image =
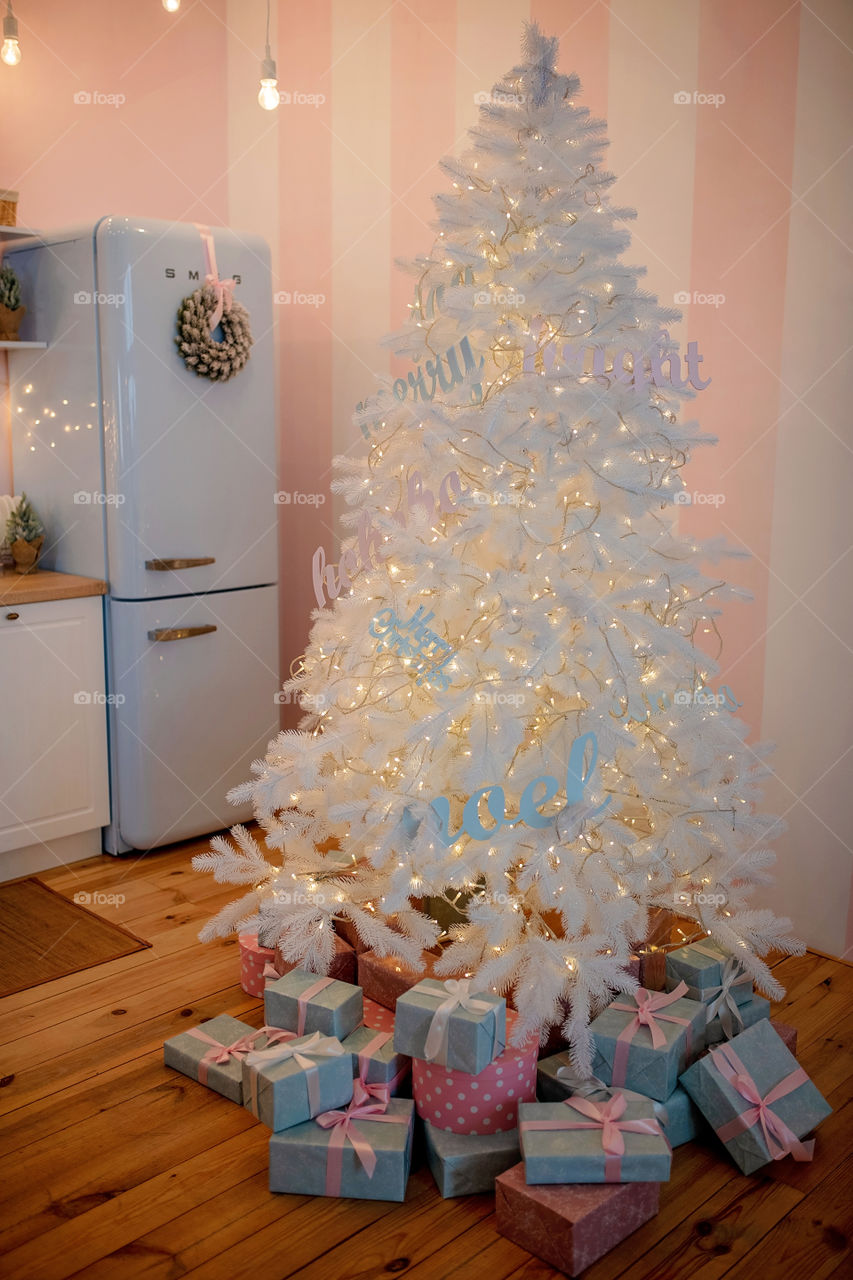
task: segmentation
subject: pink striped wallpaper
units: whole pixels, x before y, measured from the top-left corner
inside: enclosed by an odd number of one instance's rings
[[[770,732],[780,744],[769,789],[791,828],[779,841],[780,875],[773,905],[792,914],[811,943],[838,954],[850,945],[851,856],[848,755],[851,739],[847,489],[853,470],[844,381],[849,375],[849,234],[840,215],[850,174],[849,137],[853,10],[837,0],[515,0],[272,0],[280,87],[325,98],[320,106],[289,104],[270,117],[255,104],[264,5],[237,0],[185,0],[173,19],[156,3],[123,6],[92,0],[70,8],[56,0],[21,0],[23,64],[13,72],[0,68],[0,184],[22,188],[21,220],[45,227],[91,219],[109,211],[228,223],[269,236],[277,289],[324,295],[321,306],[277,306],[281,469],[288,487],[327,493],[323,508],[281,508],[282,667],[303,650],[313,603],[310,556],[321,541],[331,553],[337,529],[329,485],[332,454],[361,447],[348,414],[394,360],[377,342],[405,313],[412,281],[392,268],[393,259],[428,250],[439,157],[460,147],[476,116],[475,98],[517,60],[522,20],[532,17],[561,39],[561,67],[580,73],[585,104],[608,119],[617,200],[638,207],[630,260],[648,266],[648,284],[666,301],[690,294],[677,337],[697,339],[713,384],[694,402],[703,426],[721,439],[717,449],[698,452],[688,472],[691,489],[725,497],[718,507],[698,503],[681,513],[682,525],[704,536],[721,533],[754,554],[728,571],[755,594],[755,603],[726,607],[721,677],[737,694],[756,741]],[[85,87],[127,92],[127,105],[111,114],[73,110],[72,94]],[[7,446],[0,447],[0,492],[11,484]]]

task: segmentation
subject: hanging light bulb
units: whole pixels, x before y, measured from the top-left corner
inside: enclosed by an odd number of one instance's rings
[[[3,41],[0,57],[7,66],[17,66],[21,60],[21,53],[18,40],[18,25],[12,9],[11,0],[7,0],[7,11],[3,21]]]
[[[179,9],[181,0],[162,0],[164,10],[169,13],[176,13]]]
[[[265,55],[261,65],[260,89],[258,95],[258,103],[264,109],[270,111],[276,109],[280,103],[280,97],[277,85],[277,79],[276,64],[271,55],[269,39],[270,11],[270,4],[267,0]]]

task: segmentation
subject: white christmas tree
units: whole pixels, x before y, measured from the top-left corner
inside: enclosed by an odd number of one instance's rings
[[[205,926],[203,939],[261,924],[290,960],[323,972],[332,960],[334,920],[349,919],[367,945],[419,967],[422,949],[437,942],[436,899],[465,908],[436,971],[476,976],[476,985],[513,994],[520,1015],[516,1039],[559,1021],[582,1070],[589,1066],[587,1022],[614,992],[637,986],[624,969],[630,950],[647,932],[649,907],[675,908],[732,951],[768,995],[782,994],[760,954],[800,950],[785,921],[749,902],[773,858],[765,843],[778,822],[756,812],[765,751],[746,745],[747,728],[706,691],[717,665],[696,646],[733,590],[701,569],[725,550],[677,535],[673,517],[691,447],[713,441],[676,415],[681,402],[708,384],[694,343],[682,357],[664,327],[679,317],[638,286],[644,271],[620,260],[631,239],[622,226],[633,212],[608,203],[612,176],[601,168],[605,127],[576,102],[578,79],[556,73],[557,41],[526,29],[522,63],[494,88],[465,154],[441,165],[453,185],[436,199],[438,235],[430,254],[412,265],[418,279],[411,316],[392,346],[415,366],[360,407],[356,419],[371,443],[363,459],[338,458],[335,486],[350,506],[340,563],[314,557],[318,607],[308,648],[291,688],[310,709],[297,732],[282,732],[233,799],[252,798],[267,849],[240,827],[194,863],[250,890]]]

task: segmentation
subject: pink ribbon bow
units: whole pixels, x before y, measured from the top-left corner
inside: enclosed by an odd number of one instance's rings
[[[662,1010],[686,994],[687,985],[682,981],[671,993],[653,992],[641,987],[635,992],[636,1007],[622,1003],[614,1002],[608,1008],[634,1013],[634,1017],[618,1036],[615,1050],[612,1074],[612,1084],[617,1087],[625,1085],[630,1045],[641,1025],[649,1030],[653,1048],[660,1049],[666,1044],[665,1034],[658,1024],[658,1020],[679,1024],[687,1028],[687,1048],[690,1052],[691,1026],[689,1019],[663,1013]]]
[[[273,965],[268,962],[264,965],[262,973],[265,988],[269,982],[276,981],[282,976],[278,972]]]
[[[251,1050],[255,1033],[240,1037],[232,1043],[228,1045],[219,1042],[199,1028],[191,1028],[187,1034],[211,1046],[199,1062],[198,1081],[206,1086],[208,1077],[208,1067],[213,1064],[221,1065],[229,1062],[231,1058],[241,1058],[248,1054]]]
[[[310,1114],[315,1115],[320,1106],[318,1065],[310,1059],[320,1056],[342,1056],[345,1051],[339,1041],[331,1037],[322,1037],[318,1031],[301,1044],[280,1044],[274,1047],[251,1051],[246,1058],[246,1064],[250,1069],[250,1110],[258,1117],[258,1087],[259,1073],[262,1068],[291,1059],[301,1070],[305,1072]]]
[[[390,1081],[374,1084],[368,1084],[366,1078],[369,1065],[368,1059],[392,1039],[392,1032],[378,1032],[358,1054],[358,1077],[362,1085],[371,1096],[387,1101],[411,1068],[407,1060]]]
[[[431,988],[422,983],[418,986],[418,994],[435,999],[444,998],[432,1017],[424,1048],[424,1057],[427,1061],[444,1060],[447,1052],[451,1012],[460,1007],[470,1012],[490,1012],[494,1014],[492,1029],[493,1043],[497,1032],[497,1009],[494,1005],[474,998],[470,979],[450,979],[443,982],[432,980],[434,984]]]
[[[200,233],[204,249],[205,261],[205,285],[213,288],[217,298],[217,305],[210,318],[209,328],[212,333],[220,321],[224,312],[230,311],[233,301],[233,292],[236,282],[234,278],[219,280],[216,261],[214,241],[209,228],[200,224],[195,224]]]
[[[805,1071],[800,1067],[785,1077],[762,1098],[755,1082],[730,1044],[726,1044],[711,1050],[712,1064],[720,1074],[751,1106],[715,1131],[724,1143],[760,1123],[769,1154],[775,1162],[790,1154],[799,1162],[808,1162],[813,1159],[814,1139],[803,1143],[772,1110],[771,1105],[808,1081]]]
[[[388,1101],[373,1101],[365,1088],[357,1078],[354,1082],[353,1099],[345,1110],[331,1110],[315,1117],[316,1123],[325,1129],[332,1129],[327,1155],[326,1196],[336,1197],[340,1195],[342,1177],[344,1144],[349,1141],[368,1177],[372,1179],[377,1161],[377,1156],[365,1135],[355,1125],[354,1121],[382,1122],[408,1124],[408,1116],[384,1114]]]
[[[269,1048],[274,1045],[288,1041],[296,1038],[296,1033],[291,1031],[265,1025],[256,1032],[254,1034],[252,1041],[252,1048],[254,1052],[255,1043],[260,1036],[264,1035],[267,1039],[267,1044],[264,1048]]]
[[[626,1108],[626,1098],[619,1093],[604,1103],[595,1103],[590,1098],[574,1097],[565,1100],[564,1104],[588,1118],[586,1122],[563,1119],[536,1121],[521,1121],[520,1128],[525,1131],[581,1130],[600,1129],[602,1147],[605,1154],[605,1182],[617,1182],[621,1181],[621,1158],[626,1150],[623,1133],[628,1132],[654,1136],[662,1134],[657,1119],[646,1119],[627,1121],[620,1119]]]

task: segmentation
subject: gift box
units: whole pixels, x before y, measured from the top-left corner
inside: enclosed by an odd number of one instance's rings
[[[352,1059],[337,1039],[316,1032],[309,1036],[292,1039],[289,1042],[251,1051],[242,1062],[243,1105],[257,1118],[274,1131],[287,1129],[310,1119],[320,1113],[349,1103],[353,1095]]]
[[[517,1129],[485,1135],[464,1135],[438,1128],[425,1121],[423,1123],[427,1160],[436,1185],[443,1199],[469,1194],[494,1193],[496,1177],[516,1163],[521,1158]]]
[[[487,991],[477,992],[469,979],[450,979],[445,981],[429,978],[420,982],[398,999],[395,1014],[394,1047],[401,1053],[477,1076],[504,1050],[506,1042],[506,1006],[504,998]]]
[[[418,1115],[434,1127],[462,1135],[485,1135],[513,1130],[517,1127],[518,1103],[535,1100],[537,1052],[538,1046],[534,1038],[521,1046],[508,1044],[503,1053],[476,1076],[417,1059],[412,1063],[412,1090]],[[513,1031],[517,1015],[507,1011],[507,1036]]]
[[[237,1103],[242,1103],[242,1060],[250,1052],[259,1033],[253,1028],[228,1015],[220,1015],[169,1039],[164,1044],[164,1063]]]
[[[556,1269],[570,1276],[576,1276],[620,1243],[657,1214],[659,1205],[659,1184],[654,1182],[604,1185],[530,1186],[525,1181],[524,1164],[517,1164],[497,1178],[495,1185],[496,1199],[496,1226],[499,1233]]]
[[[746,1175],[790,1153],[797,1161],[811,1161],[814,1143],[800,1141],[831,1113],[832,1109],[774,1031],[769,1021],[762,1019],[730,1041],[716,1047],[684,1073],[680,1081],[725,1146],[732,1159]]]
[[[388,1088],[390,1095],[395,1095],[411,1070],[411,1059],[395,1052],[393,1045],[393,1030],[381,1031],[365,1025],[356,1029],[343,1043],[344,1049],[351,1054],[352,1073],[358,1076],[365,1085],[382,1085]]]
[[[354,985],[356,981],[356,954],[352,947],[342,938],[335,933],[334,940],[334,953],[328,971],[328,976],[337,980]],[[280,945],[276,945],[274,956],[274,966],[279,975],[283,976],[299,967],[299,963],[285,961]]]
[[[240,934],[238,938],[240,956],[241,988],[248,994],[256,998],[263,998],[267,973],[274,967],[275,953],[271,948],[259,946],[256,934]]]
[[[264,993],[265,1023],[294,1031],[299,1036],[315,1031],[343,1040],[362,1022],[363,1009],[362,992],[358,987],[299,969],[295,969],[267,986]]]
[[[703,1003],[684,998],[682,986],[670,993],[652,992],[640,987],[634,996],[624,996],[610,1004],[590,1025],[594,1046],[592,1073],[610,1086],[630,1089],[655,1100],[665,1101],[675,1088],[680,1074],[703,1048],[706,1007]]]
[[[379,1031],[388,1031],[393,1033],[394,1025],[394,1016],[393,1012],[365,997],[363,1001],[363,1017],[364,1025]]]
[[[527,1103],[519,1105],[519,1133],[526,1180],[529,1184],[666,1181],[670,1178],[671,1149],[654,1114],[652,1100],[633,1094],[617,1093],[603,1103],[576,1096],[559,1103]]]
[[[672,991],[682,980],[686,986],[688,998],[716,1004],[724,1000],[729,993],[733,1002],[739,1005],[749,1001],[753,994],[752,981],[735,958],[709,938],[673,950],[666,956],[666,989]]]
[[[711,1046],[732,1038],[761,1019],[769,1019],[770,1011],[770,1002],[759,995],[753,995],[750,1001],[733,1007],[724,1007],[712,1018],[710,1017],[712,1006],[708,1006],[709,1018],[706,1024],[705,1035],[706,1046]]]
[[[356,1091],[351,1104],[345,1109],[323,1113],[314,1119],[272,1136],[270,1140],[269,1185],[271,1191],[307,1195],[398,1201],[404,1200],[410,1167],[413,1133],[414,1104],[408,1099],[391,1098],[387,1105],[367,1096],[356,1080]]]
[[[586,1080],[572,1067],[569,1054],[562,1053],[539,1061],[537,1072],[537,1099],[546,1102],[560,1102],[571,1096],[589,1097],[596,1102],[604,1102],[619,1092],[635,1099],[643,1096],[632,1091],[607,1087],[598,1079]],[[660,1124],[671,1147],[675,1148],[696,1137],[706,1126],[703,1117],[684,1089],[679,1084],[665,1102],[653,1101],[654,1116]]]
[[[399,957],[379,956],[374,951],[365,951],[357,955],[358,982],[366,997],[393,1012],[400,997],[426,977],[432,976],[434,967],[441,958],[441,952],[423,951],[422,956],[422,968],[418,970],[409,968]]]
[[[632,954],[625,969],[638,981],[640,985],[649,990],[664,990],[666,978],[666,953],[659,949],[655,949]]]
[[[782,1040],[791,1054],[796,1057],[797,1049],[797,1029],[789,1025],[781,1023],[775,1020],[771,1019],[770,1024]]]

